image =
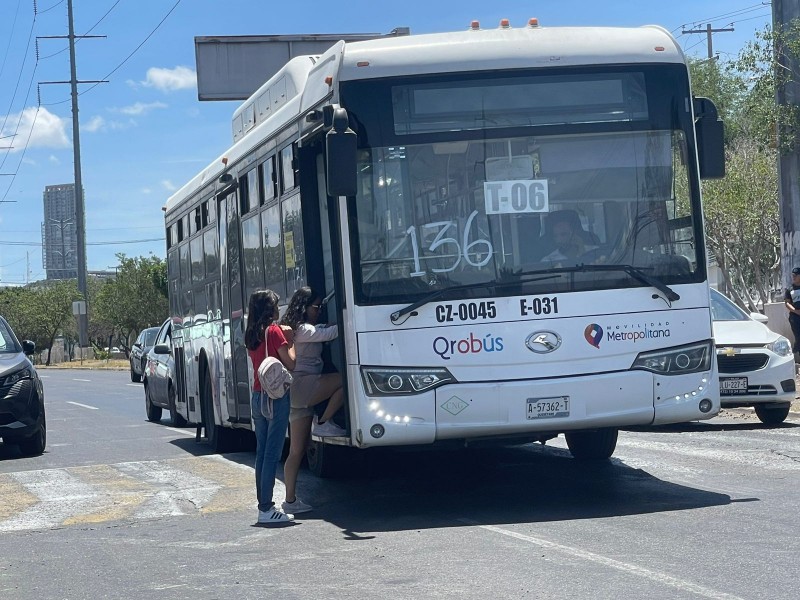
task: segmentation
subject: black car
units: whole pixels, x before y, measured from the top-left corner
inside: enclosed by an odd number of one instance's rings
[[[144,374],[147,360],[147,352],[154,346],[156,337],[159,331],[160,327],[151,327],[141,331],[131,350],[130,357],[130,376],[132,382],[140,382]]]
[[[27,356],[35,352],[35,344],[27,339],[20,343],[4,318],[0,315],[0,436],[4,443],[17,444],[24,455],[31,456],[43,453],[46,445],[46,428],[43,386],[33,365]]]

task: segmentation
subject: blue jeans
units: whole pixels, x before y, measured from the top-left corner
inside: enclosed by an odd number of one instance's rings
[[[273,419],[268,420],[262,415],[260,406],[261,400],[261,392],[253,392],[251,399],[251,407],[257,441],[255,467],[256,486],[259,511],[267,511],[274,505],[273,494],[277,466],[280,459],[287,432],[290,408],[289,391],[280,399],[273,401]]]

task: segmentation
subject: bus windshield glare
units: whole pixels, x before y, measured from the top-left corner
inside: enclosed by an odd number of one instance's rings
[[[442,288],[479,284],[498,282],[544,268],[623,264],[635,267],[667,284],[697,281],[705,277],[697,257],[686,162],[687,146],[682,130],[662,130],[465,140],[361,150],[359,165],[359,192],[356,199],[360,299],[367,303],[396,302],[398,298],[413,299]],[[524,294],[637,286],[643,284],[616,270],[588,270],[560,278],[525,283]],[[513,288],[497,294],[521,293]]]

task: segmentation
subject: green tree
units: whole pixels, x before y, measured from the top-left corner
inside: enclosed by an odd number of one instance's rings
[[[20,338],[33,340],[39,349],[51,350],[56,337],[72,320],[72,302],[80,298],[75,280],[63,280],[52,282],[43,282],[31,287],[3,290],[0,302],[13,329]],[[47,365],[51,363],[51,352],[48,352]]]
[[[119,267],[115,278],[100,285],[90,311],[90,321],[95,339],[116,339],[128,354],[132,335],[146,327],[158,325],[168,316],[166,261],[154,256],[128,258],[123,254],[118,254]]]

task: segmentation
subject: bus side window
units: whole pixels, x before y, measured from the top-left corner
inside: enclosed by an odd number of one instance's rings
[[[303,232],[302,216],[299,193],[282,201],[282,223],[285,258],[286,288],[287,296],[306,284],[305,254]]]
[[[264,271],[265,287],[274,291],[284,300],[286,300],[285,269],[283,252],[280,206],[276,204],[265,209],[261,215],[261,230],[263,238]]]

